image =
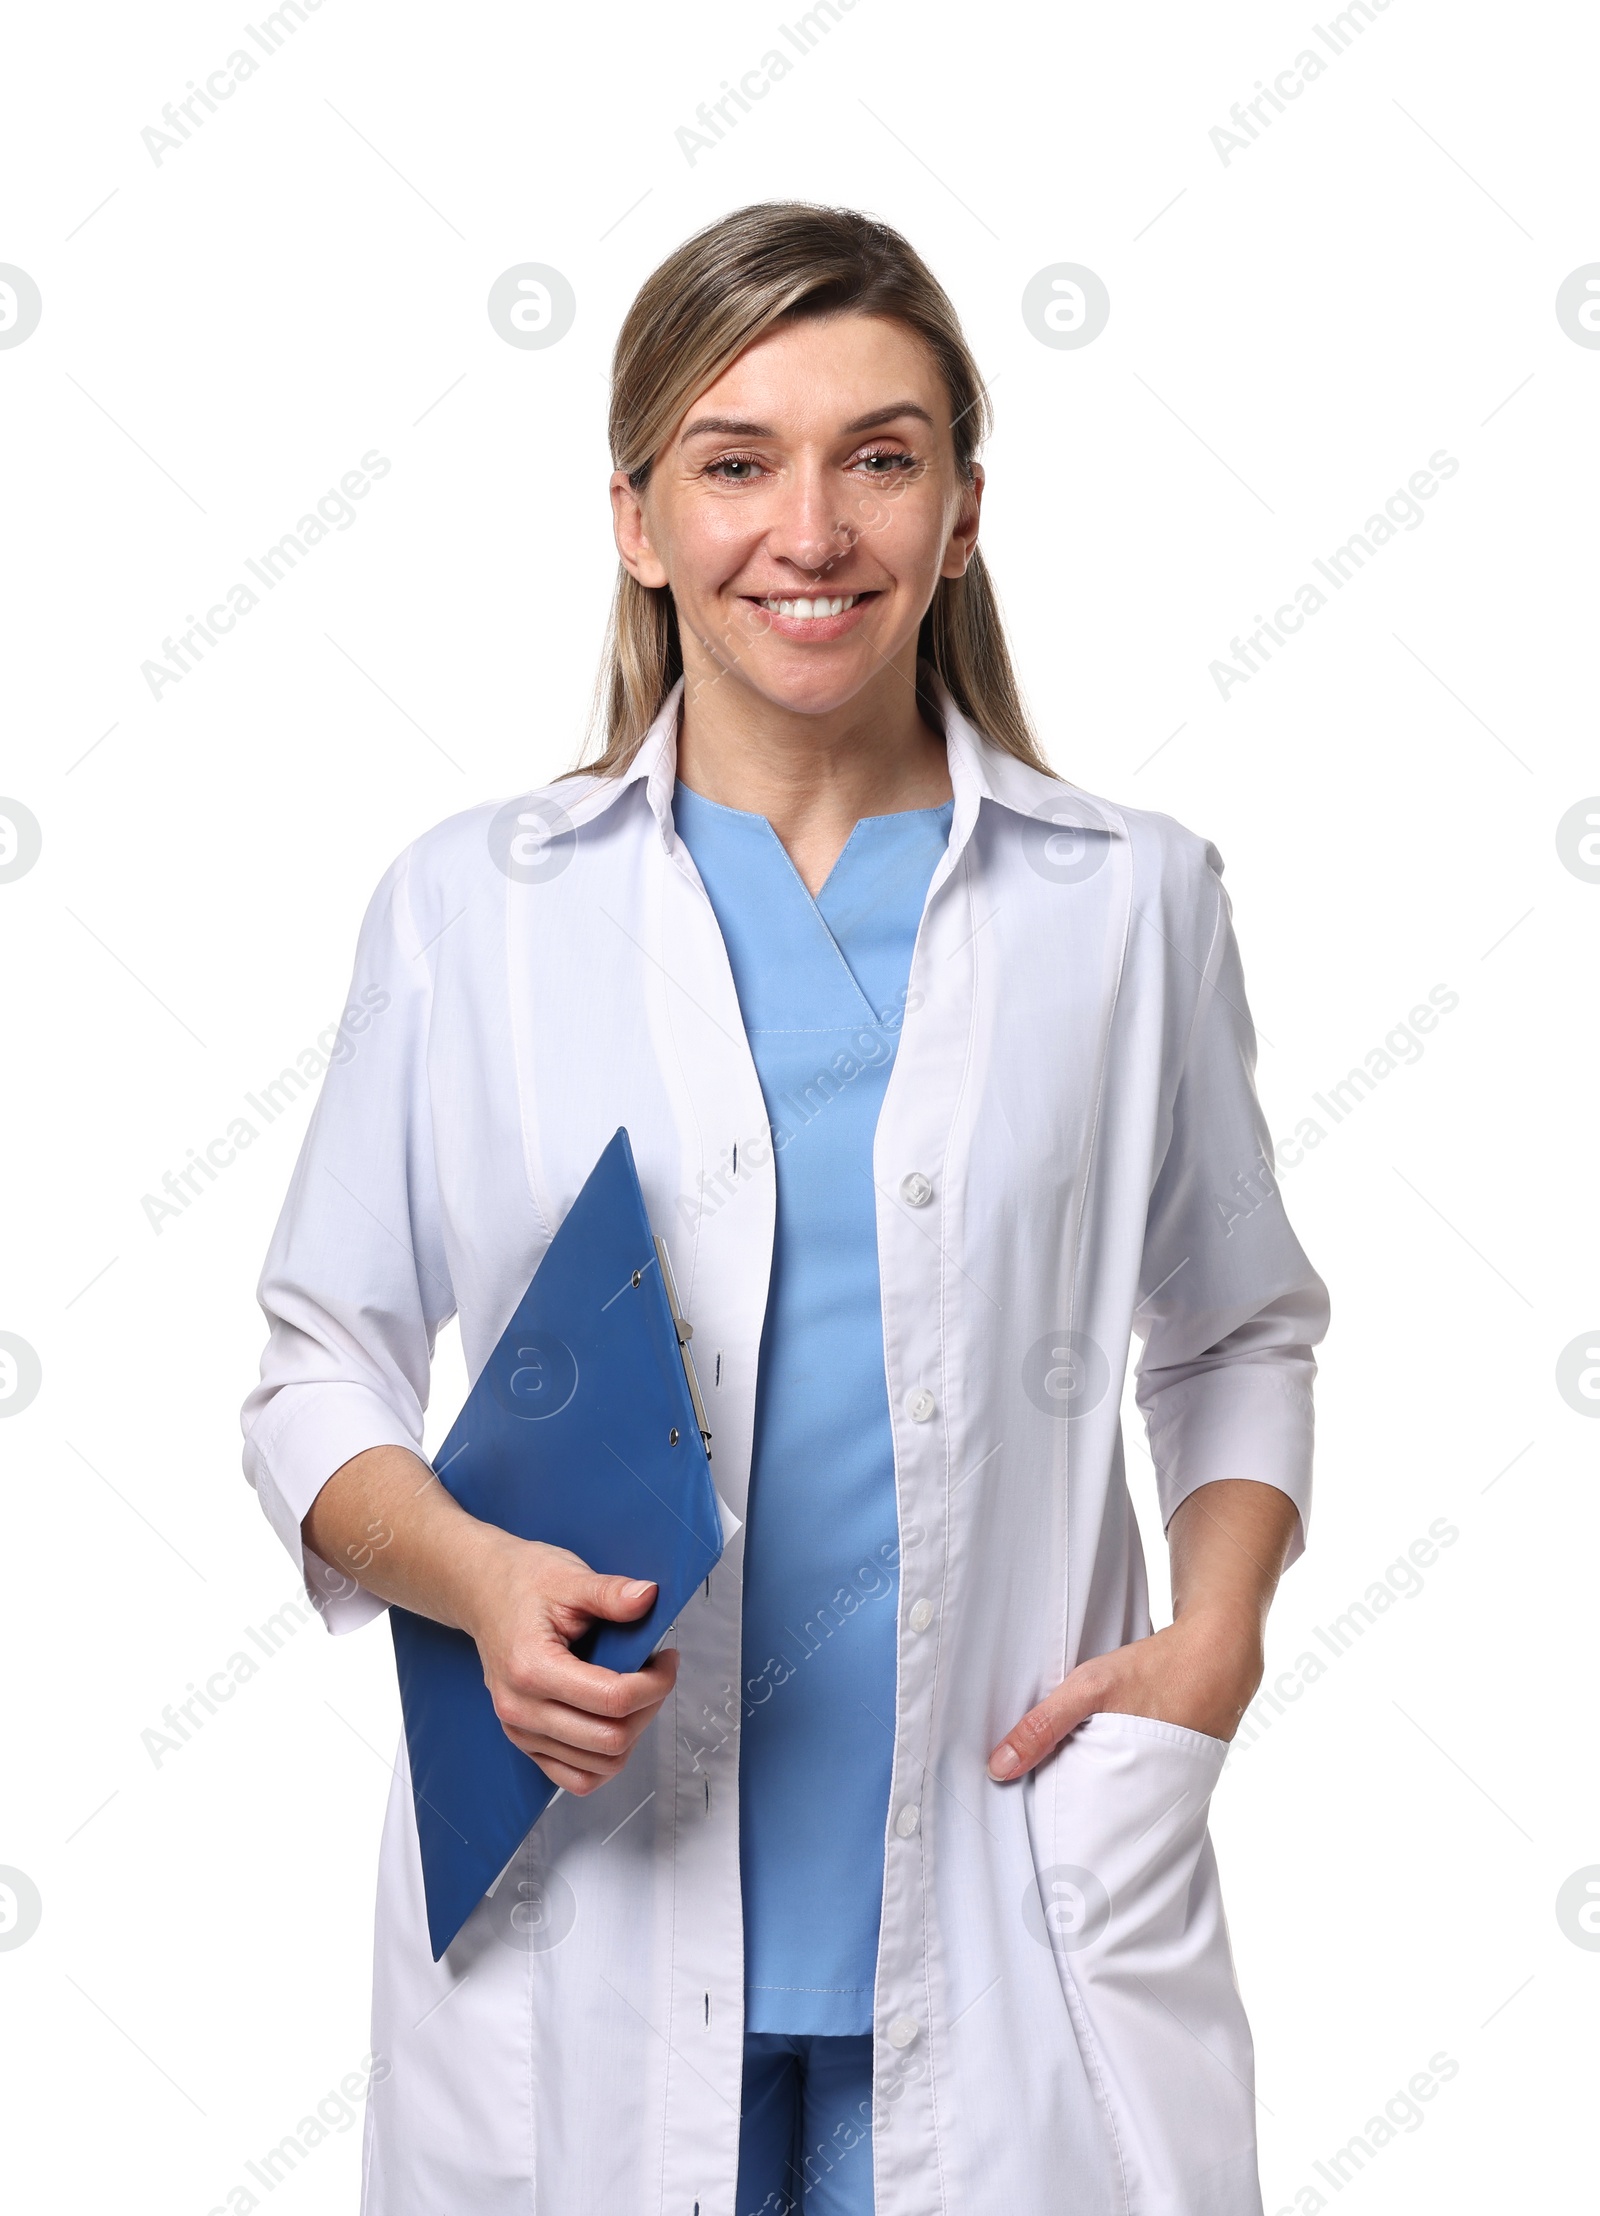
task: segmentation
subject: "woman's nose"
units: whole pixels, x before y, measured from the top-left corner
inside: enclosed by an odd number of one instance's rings
[[[798,473],[784,484],[779,507],[768,533],[769,552],[813,576],[822,576],[851,550],[856,537],[836,488],[821,471]]]

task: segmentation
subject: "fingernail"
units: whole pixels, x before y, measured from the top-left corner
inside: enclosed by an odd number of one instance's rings
[[[990,1757],[989,1768],[990,1775],[997,1780],[1006,1778],[1015,1773],[1020,1766],[1018,1754],[1010,1745],[1003,1745]]]
[[[653,1581],[634,1580],[624,1584],[622,1588],[622,1596],[625,1600],[634,1601],[653,1590]]]

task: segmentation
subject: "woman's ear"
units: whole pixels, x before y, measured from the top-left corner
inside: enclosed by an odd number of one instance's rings
[[[982,496],[985,480],[982,466],[974,463],[971,480],[961,486],[956,518],[947,541],[940,573],[943,578],[960,577],[965,573],[977,545]]]
[[[626,472],[613,472],[610,484],[615,540],[620,558],[629,572],[640,584],[649,588],[661,588],[668,584],[667,572],[651,542],[645,516],[642,493],[634,488]]]

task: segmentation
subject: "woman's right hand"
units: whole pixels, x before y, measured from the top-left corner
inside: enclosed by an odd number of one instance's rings
[[[645,1614],[655,1598],[655,1584],[596,1573],[570,1551],[500,1533],[486,1559],[480,1563],[464,1625],[478,1646],[486,1683],[506,1736],[556,1784],[581,1798],[620,1773],[637,1742],[673,1688],[679,1659],[675,1647],[658,1650],[637,1673],[617,1673],[579,1660],[569,1648],[596,1619],[629,1622]]]
[[[498,1718],[512,1743],[533,1759],[553,1782],[576,1795],[585,1796],[617,1774],[676,1682],[677,1649],[658,1650],[637,1673],[616,1673],[579,1660],[569,1647],[596,1619],[632,1622],[646,1613],[656,1594],[654,1584],[597,1574],[569,1550],[520,1539],[463,1511],[427,1464],[407,1449],[386,1445],[365,1450],[341,1466],[324,1484],[303,1520],[303,1539],[321,1560],[384,1599],[472,1635]]]

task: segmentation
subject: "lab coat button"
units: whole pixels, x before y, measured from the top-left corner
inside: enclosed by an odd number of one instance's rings
[[[936,1412],[937,1404],[933,1394],[924,1388],[919,1388],[910,1393],[906,1400],[906,1410],[913,1421],[920,1424],[930,1421]]]
[[[908,2016],[901,2015],[894,2018],[888,2028],[888,2038],[891,2045],[897,2049],[905,2049],[917,2038],[918,2027],[914,2020]]]
[[[919,1208],[926,1205],[932,1198],[934,1189],[931,1181],[921,1172],[915,1171],[908,1174],[902,1181],[900,1190],[903,1198],[909,1205]]]
[[[915,1632],[920,1632],[926,1629],[933,1619],[934,1611],[931,1602],[924,1597],[914,1603],[909,1611],[908,1620],[911,1629]]]
[[[920,1810],[916,1804],[906,1804],[899,1811],[895,1819],[895,1831],[902,1838],[909,1838],[917,1832],[920,1819]]]

